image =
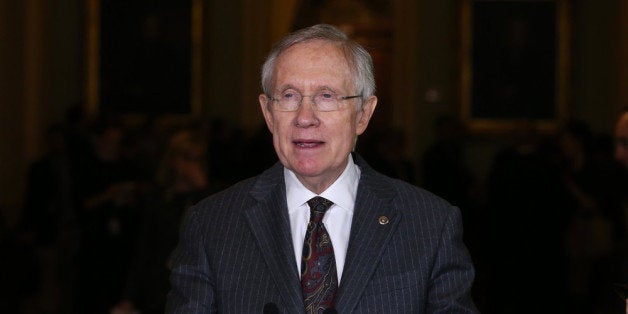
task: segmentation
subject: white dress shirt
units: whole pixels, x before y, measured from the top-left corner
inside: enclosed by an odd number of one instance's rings
[[[323,219],[323,223],[329,234],[333,245],[339,284],[341,279],[344,266],[358,185],[361,171],[349,155],[347,167],[335,182],[318,196],[326,198],[334,203],[327,211]],[[310,209],[306,201],[318,195],[307,189],[291,170],[284,168],[284,173],[286,188],[287,204],[289,213],[293,244],[296,263],[300,274],[301,269],[302,249],[306,231],[310,216]]]

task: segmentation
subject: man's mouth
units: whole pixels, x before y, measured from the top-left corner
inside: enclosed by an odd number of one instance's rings
[[[319,141],[295,141],[294,144],[299,147],[302,148],[313,148],[319,146],[323,144],[323,142]]]

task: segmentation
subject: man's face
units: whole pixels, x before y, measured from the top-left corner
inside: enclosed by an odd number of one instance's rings
[[[264,94],[258,98],[268,127],[273,136],[273,144],[279,159],[285,167],[293,171],[304,185],[313,192],[320,193],[332,184],[346,167],[348,157],[354,146],[356,138],[365,131],[377,101],[375,96],[366,100],[361,110],[357,110],[360,99],[349,99],[341,101],[343,105],[339,111],[322,112],[316,111],[310,97],[304,97],[300,106],[295,112],[274,111],[272,101]],[[348,64],[341,49],[336,45],[322,41],[311,41],[292,46],[280,54],[275,64],[272,95],[277,96],[287,89],[292,89],[303,95],[312,95],[321,91],[331,91],[341,96],[351,96],[361,91],[356,91]]]
[[[616,126],[615,133],[616,141],[615,158],[620,162],[628,169],[628,113],[624,113],[620,118]]]

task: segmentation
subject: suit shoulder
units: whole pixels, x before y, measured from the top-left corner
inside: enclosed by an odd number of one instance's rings
[[[375,180],[380,182],[390,187],[394,190],[395,198],[399,198],[409,200],[415,200],[428,202],[434,205],[450,207],[452,205],[447,201],[441,197],[423,188],[402,180],[390,177],[379,173],[375,173]]]
[[[375,177],[380,186],[387,186],[391,194],[391,201],[394,206],[402,210],[405,214],[422,216],[426,215],[443,218],[457,211],[457,208],[441,197],[425,189],[409,183],[405,181],[393,178],[377,173],[376,172]]]
[[[195,211],[197,216],[201,216],[219,214],[222,212],[227,211],[232,212],[245,207],[246,202],[250,200],[250,192],[256,181],[256,177],[252,177],[239,182],[223,190],[210,195],[200,201],[189,210],[191,211]]]
[[[270,168],[258,175],[241,181],[223,190],[209,196],[201,201],[197,206],[201,210],[208,212],[223,213],[228,212],[229,215],[243,211],[254,203],[268,197],[271,191],[276,191],[283,183],[283,167],[279,162]]]

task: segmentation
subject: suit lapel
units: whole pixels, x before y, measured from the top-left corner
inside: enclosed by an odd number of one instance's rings
[[[350,313],[356,306],[376,268],[383,252],[396,229],[401,218],[401,213],[390,204],[395,194],[394,189],[382,181],[382,177],[370,168],[360,157],[355,156],[356,163],[361,169],[361,176],[356,201],[345,265],[336,303],[336,310],[340,313]],[[295,311],[301,311],[303,307],[298,271],[295,262],[286,199],[285,184],[283,178],[283,166],[279,163],[261,175],[251,192],[257,203],[246,211],[247,221],[263,255],[264,262],[273,274],[274,281],[286,307]],[[388,218],[388,223],[381,224],[379,219],[383,216]]]
[[[259,202],[246,211],[246,218],[263,256],[264,261],[273,275],[274,281],[286,307],[299,310],[303,308],[298,272],[294,259],[294,252],[292,243],[288,212],[286,203],[285,186],[283,178],[283,166],[277,164],[261,175],[250,194]]]
[[[360,157],[356,157],[356,163],[361,169],[361,176],[357,194],[347,254],[340,288],[336,303],[336,308],[339,313],[349,313],[354,309],[377,267],[379,261],[392,235],[395,231],[401,218],[400,212],[391,206],[391,200],[394,196],[395,192],[392,187],[383,182],[381,176],[373,171]],[[379,219],[385,217],[388,221]]]

